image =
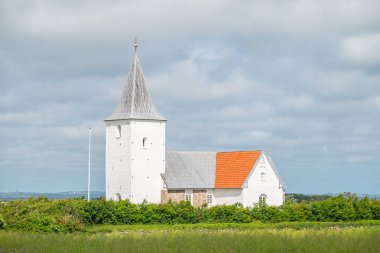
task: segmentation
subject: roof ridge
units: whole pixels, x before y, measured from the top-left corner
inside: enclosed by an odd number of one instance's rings
[[[252,152],[264,152],[264,150],[262,149],[259,149],[255,150],[246,150],[230,151],[200,151],[192,150],[188,151],[184,150],[168,150],[165,152],[191,152],[208,153],[235,153]]]
[[[215,151],[180,151],[172,150],[168,150],[165,152],[176,153],[218,153]]]
[[[241,153],[256,152],[263,152],[263,151],[262,149],[259,149],[255,150],[247,150],[231,151],[217,151],[217,153]]]

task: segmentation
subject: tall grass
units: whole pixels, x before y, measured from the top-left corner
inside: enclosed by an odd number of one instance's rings
[[[380,229],[380,220],[361,220],[363,221],[347,222],[291,222],[269,223],[263,223],[259,221],[248,223],[209,223],[187,224],[175,224],[171,225],[167,224],[157,224],[151,225],[147,224],[141,225],[99,225],[86,227],[85,232],[92,233],[107,233],[116,232],[139,231],[144,231],[173,230],[202,230],[200,231],[209,230],[257,230],[261,229],[278,230],[284,229],[291,230],[300,230],[311,229],[315,230],[330,229],[338,229],[360,227],[369,227],[378,226]]]
[[[230,231],[232,230],[208,230],[204,231],[194,230],[181,230],[133,231],[91,234],[32,234],[9,232],[0,232],[0,252],[92,252],[218,252],[328,252],[380,252],[380,227],[342,229],[306,230],[277,230],[271,229]]]

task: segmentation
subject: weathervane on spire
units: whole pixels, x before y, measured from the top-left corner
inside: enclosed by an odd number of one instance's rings
[[[137,52],[137,48],[138,46],[137,41],[137,37],[135,37],[135,41],[134,45],[135,49],[135,54]]]

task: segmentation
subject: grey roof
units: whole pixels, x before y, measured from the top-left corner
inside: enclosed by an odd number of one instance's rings
[[[167,151],[166,154],[166,169],[162,177],[168,189],[185,189],[215,188],[216,152],[189,152]]]
[[[153,104],[150,98],[145,82],[139,59],[136,52],[134,58],[128,74],[128,80],[123,92],[120,102],[118,106],[115,110],[106,120],[131,119],[141,119],[162,120],[162,121],[166,120],[157,110]]]

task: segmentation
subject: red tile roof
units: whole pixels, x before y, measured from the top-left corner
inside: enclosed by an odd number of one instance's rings
[[[215,188],[241,188],[245,180],[249,174],[262,152],[260,149],[256,151],[248,151],[226,152],[218,152],[216,155],[216,169]]]

